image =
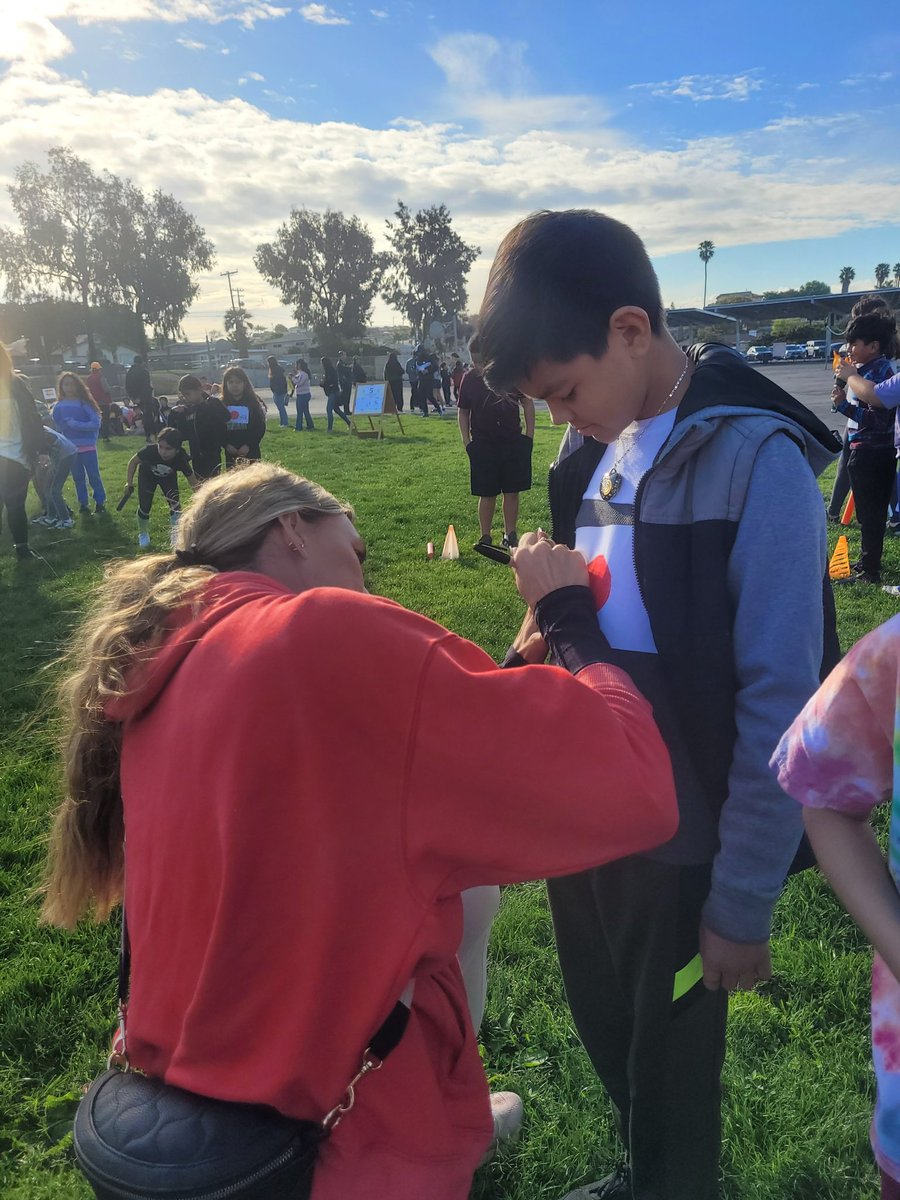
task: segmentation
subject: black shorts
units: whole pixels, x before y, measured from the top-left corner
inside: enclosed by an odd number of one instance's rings
[[[533,440],[522,433],[515,437],[507,439],[476,438],[469,442],[467,447],[470,463],[471,494],[480,497],[495,497],[499,494],[510,494],[529,490],[532,482],[531,464]]]

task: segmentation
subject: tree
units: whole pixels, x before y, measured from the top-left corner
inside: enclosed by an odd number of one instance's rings
[[[280,323],[276,323],[273,328],[272,332],[277,337],[282,337],[287,334],[288,330],[284,324]]]
[[[7,188],[22,231],[0,230],[0,268],[6,277],[8,297],[14,301],[28,298],[30,289],[56,288],[66,296],[76,296],[80,304],[91,357],[96,353],[89,306],[116,298],[114,283],[111,288],[106,215],[110,177],[96,174],[88,163],[67,148],[59,145],[48,150],[49,170],[43,174],[35,163],[27,162],[15,169],[15,182]]]
[[[248,312],[242,307],[235,307],[226,311],[223,318],[226,335],[230,335],[230,339],[237,349],[239,358],[247,358],[249,351],[249,340],[248,331],[252,314]]]
[[[709,240],[704,240],[698,246],[699,256],[704,265],[704,278],[703,301],[702,306],[705,310],[707,299],[707,284],[708,264],[715,252],[715,247],[713,242]]]
[[[893,279],[893,283],[895,287],[900,288],[900,262],[894,264],[892,269]]]
[[[839,273],[839,280],[841,284],[841,294],[847,294],[850,284],[855,277],[855,269],[850,266],[844,266]]]
[[[886,262],[881,262],[876,265],[874,269],[875,287],[881,289],[886,287],[890,272],[890,265]]]
[[[795,343],[803,343],[809,340],[825,338],[825,327],[824,322],[811,322],[803,318],[794,317],[777,319],[772,322],[771,332],[774,340],[778,341],[782,340]]]
[[[80,302],[45,298],[22,303],[12,302],[0,305],[0,340],[9,343],[23,337],[27,340],[29,356],[49,362],[52,357],[74,345],[77,336],[84,331],[84,314]]]
[[[789,298],[816,295],[830,294],[831,290],[830,286],[821,280],[811,280],[796,288],[790,288],[783,290],[771,290],[763,292],[765,299]]]
[[[110,242],[110,272],[121,298],[132,309],[140,326],[142,341],[146,343],[145,325],[158,333],[175,339],[180,335],[182,323],[199,289],[192,275],[211,269],[215,258],[213,246],[196,220],[174,197],[158,189],[148,196],[130,181],[111,177],[107,193],[106,217]]]
[[[387,303],[403,314],[420,334],[426,333],[426,322],[463,311],[467,300],[466,280],[470,269],[480,252],[480,247],[468,244],[453,230],[449,211],[444,204],[421,210],[414,215],[401,199],[396,210],[394,222],[387,221],[388,239],[392,247],[382,294]]]
[[[367,227],[354,215],[347,217],[341,212],[329,210],[322,214],[305,209],[293,209],[290,218],[280,226],[273,241],[258,245],[253,261],[261,275],[280,292],[283,303],[292,306],[297,324],[313,327],[321,347],[330,346],[332,351],[344,341],[361,336],[370,317],[388,257],[375,251],[373,238]]]
[[[168,337],[176,335],[198,288],[190,276],[213,265],[213,247],[191,214],[173,197],[158,190],[148,196],[132,183],[107,172],[98,173],[68,148],[59,145],[48,150],[48,172],[42,173],[36,164],[28,162],[19,167],[9,193],[21,228],[19,233],[0,228],[0,269],[6,277],[9,299],[18,300],[52,289],[79,300],[92,357],[96,354],[91,308],[125,303],[138,319],[138,348],[146,349],[145,325]]]

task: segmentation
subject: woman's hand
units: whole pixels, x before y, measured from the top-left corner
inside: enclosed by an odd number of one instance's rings
[[[550,593],[566,586],[589,586],[589,578],[586,564],[581,554],[563,545],[553,543],[542,531],[524,534],[511,559],[511,565],[515,573],[517,587],[522,598],[532,611],[540,600]]]
[[[548,654],[548,647],[537,626],[532,612],[529,608],[526,613],[520,628],[513,643],[513,647],[522,658],[529,664],[539,664],[545,662]]]

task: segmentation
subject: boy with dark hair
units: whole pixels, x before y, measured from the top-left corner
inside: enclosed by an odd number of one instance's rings
[[[845,384],[839,377],[835,380],[839,390],[833,406],[853,421],[857,427],[848,432],[849,444],[848,473],[861,531],[862,553],[850,576],[837,582],[879,584],[885,529],[885,516],[896,482],[897,466],[894,442],[894,415],[889,409],[850,399],[840,393]],[[893,350],[897,332],[895,319],[889,311],[878,310],[867,313],[852,320],[845,333],[849,357],[857,369],[860,378],[876,385],[890,379],[894,372],[887,355]]]
[[[219,474],[221,467],[222,451],[228,439],[229,412],[219,398],[205,395],[201,381],[195,375],[184,375],[177,384],[181,402],[171,407],[169,415],[172,425],[188,442],[195,473],[201,481]]]
[[[492,268],[478,327],[486,381],[498,394],[514,389],[546,401],[555,424],[569,424],[549,485],[554,540],[583,552],[593,586],[573,596],[606,660],[628,671],[650,702],[672,759],[679,801],[680,830],[659,850],[548,884],[562,972],[576,1027],[614,1106],[629,1160],[604,1179],[571,1192],[568,1200],[711,1200],[719,1194],[720,1092],[728,992],[770,977],[769,936],[772,911],[801,839],[801,818],[767,771],[772,748],[838,655],[832,594],[826,578],[825,515],[815,476],[837,453],[831,432],[804,407],[724,346],[706,345],[683,352],[666,330],[658,283],[642,242],[631,229],[597,212],[582,211],[535,213],[505,237]],[[547,649],[528,614],[507,663],[541,660]]]
[[[149,444],[132,457],[128,464],[125,489],[119,507],[120,509],[134,492],[134,475],[138,474],[138,544],[142,549],[150,546],[149,521],[153,498],[158,487],[169,505],[171,526],[177,525],[181,510],[178,483],[178,471],[185,475],[192,489],[199,486],[200,480],[195,476],[189,459],[184,451],[181,435],[174,428],[164,428],[159,433],[156,444]]]

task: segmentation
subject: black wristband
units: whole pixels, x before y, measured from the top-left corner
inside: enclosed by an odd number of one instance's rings
[[[503,659],[499,664],[501,668],[514,668],[528,665],[526,661],[514,646],[510,646]]]
[[[610,661],[611,653],[609,643],[599,629],[593,595],[588,586],[577,585],[560,588],[542,598],[535,607],[535,619],[540,631],[558,662],[574,675],[593,663]]]

